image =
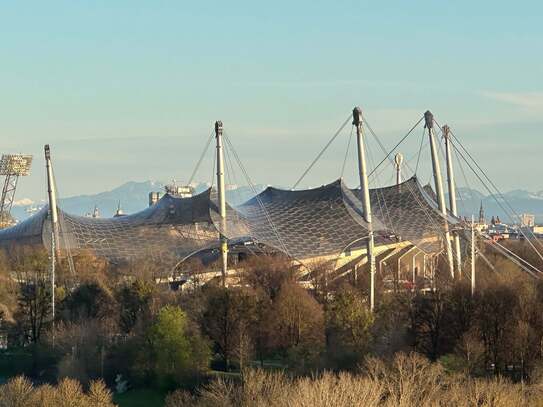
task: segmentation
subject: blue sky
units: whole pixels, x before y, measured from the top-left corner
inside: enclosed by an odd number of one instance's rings
[[[543,190],[543,183],[537,175],[541,164],[543,109],[543,5],[539,2],[319,2],[285,2],[73,1],[4,1],[0,9],[0,152],[30,152],[37,155],[32,175],[22,182],[18,197],[45,198],[42,144],[51,143],[61,196],[103,191],[129,180],[187,180],[216,119],[222,120],[255,183],[291,186],[356,104],[362,106],[369,121],[387,147],[392,146],[427,109],[431,109],[441,123],[448,123],[503,189]],[[326,183],[340,176],[349,129],[302,183],[305,187]],[[210,181],[212,160],[206,160],[197,179]],[[346,178],[355,183],[354,158],[349,158]],[[420,133],[404,148],[407,156],[416,151]],[[374,162],[383,156],[374,145]],[[389,173],[376,182],[386,183]]]

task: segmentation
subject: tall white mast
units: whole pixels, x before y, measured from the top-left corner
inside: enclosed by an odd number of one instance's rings
[[[428,130],[428,134],[430,143],[432,160],[433,174],[435,185],[439,209],[443,216],[445,231],[445,244],[450,273],[452,278],[454,278],[454,267],[451,242],[447,219],[447,209],[445,203],[441,173],[440,163],[439,162],[438,153],[433,130],[433,115],[430,111],[426,111],[424,115],[425,119],[425,126]]]
[[[398,185],[402,182],[401,167],[403,160],[403,156],[401,153],[397,153],[394,158],[394,162],[396,171],[396,185]]]
[[[228,261],[228,244],[227,239],[224,233],[226,229],[226,202],[225,193],[224,170],[224,159],[222,139],[223,133],[223,125],[221,121],[215,121],[215,128],[216,143],[217,155],[217,181],[219,205],[219,212],[221,220],[220,243],[221,258],[222,262],[221,274],[223,287],[226,287],[226,280]]]
[[[456,197],[456,187],[454,179],[454,175],[452,157],[452,147],[450,137],[450,130],[449,126],[445,125],[443,127],[443,134],[445,142],[448,187],[450,208],[452,215],[458,216]],[[458,278],[461,278],[462,274],[461,265],[462,267],[460,239],[458,233],[453,233],[454,251],[456,266],[456,270],[458,274]]]
[[[362,200],[365,220],[368,225],[368,231],[367,248],[368,262],[370,266],[370,308],[373,312],[375,305],[375,277],[376,271],[375,267],[374,244],[374,238],[372,222],[371,201],[370,203],[369,189],[364,141],[362,112],[359,106],[353,109],[353,125],[356,126],[358,151],[359,174],[362,196]]]
[[[60,247],[58,221],[58,212],[56,196],[56,192],[51,161],[50,146],[45,144],[44,148],[46,165],[48,190],[49,211],[51,226],[51,275],[52,297],[52,317],[54,322],[55,314],[55,270],[56,262],[60,256]]]

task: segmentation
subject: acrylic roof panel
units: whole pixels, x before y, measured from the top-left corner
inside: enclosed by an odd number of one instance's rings
[[[363,218],[352,214],[346,206],[343,194],[345,189],[343,184],[340,180],[316,189],[297,191],[287,191],[270,187],[252,199],[236,208],[248,226],[251,238],[282,251],[295,258],[299,259],[340,253],[354,241],[368,235],[367,225]]]
[[[89,250],[115,261],[140,257],[159,259],[173,265],[199,250],[217,247],[219,232],[231,240],[250,239],[276,249],[298,259],[328,255],[338,255],[350,245],[368,236],[368,226],[364,219],[360,190],[350,190],[339,180],[322,187],[308,190],[292,191],[269,188],[245,203],[235,208],[228,206],[225,220],[219,216],[217,191],[210,189],[190,198],[179,198],[166,195],[155,205],[135,214],[107,219],[75,216],[59,211],[61,249]],[[426,251],[441,251],[441,240],[446,222],[439,212],[435,202],[423,189],[414,177],[397,186],[370,190],[373,215],[373,228],[376,236],[388,236],[392,234],[409,241]],[[51,234],[47,208],[43,208],[38,214],[11,228],[0,231],[0,246],[16,242],[22,244],[35,244],[40,242],[49,248]],[[447,220],[450,227],[459,221],[450,216]]]

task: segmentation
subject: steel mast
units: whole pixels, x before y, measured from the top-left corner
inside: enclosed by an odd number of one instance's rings
[[[46,165],[48,190],[49,211],[51,226],[51,275],[52,297],[52,317],[54,322],[55,314],[55,272],[56,262],[60,256],[60,247],[58,221],[58,212],[56,196],[56,192],[51,161],[50,146],[45,144],[44,148]]]
[[[226,280],[228,261],[228,244],[227,239],[224,233],[226,229],[226,202],[225,193],[224,170],[224,158],[222,138],[223,134],[223,123],[220,121],[215,121],[215,128],[216,143],[217,155],[217,179],[219,208],[219,212],[221,220],[220,243],[221,258],[222,264],[221,270],[222,284],[224,288],[226,285]]]
[[[450,136],[450,130],[449,126],[445,125],[442,128],[445,145],[448,187],[450,208],[452,215],[458,216],[456,197],[456,187],[454,179],[454,175],[452,157],[452,148]],[[454,254],[456,266],[456,270],[458,274],[457,278],[461,278],[462,274],[462,265],[460,239],[458,233],[453,233],[454,250]]]
[[[364,213],[364,218],[368,225],[368,231],[367,248],[368,262],[370,266],[370,308],[372,312],[375,307],[375,273],[376,275],[374,248],[374,236],[372,222],[371,203],[370,201],[365,150],[363,128],[363,123],[362,112],[359,106],[353,109],[353,125],[356,126],[358,153],[358,157],[359,173],[362,197],[362,201]]]
[[[425,126],[428,130],[428,134],[430,143],[432,160],[433,174],[435,185],[439,209],[443,217],[445,229],[445,244],[450,273],[452,278],[454,278],[454,267],[452,249],[447,219],[447,209],[445,203],[441,171],[433,129],[433,121],[434,123],[433,115],[430,111],[426,111],[424,115],[425,121]]]

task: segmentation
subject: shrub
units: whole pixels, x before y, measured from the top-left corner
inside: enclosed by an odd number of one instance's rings
[[[47,384],[35,388],[28,379],[22,376],[18,376],[0,387],[0,407],[114,407],[112,400],[112,394],[106,387],[102,381],[96,381],[91,383],[89,391],[85,393],[82,388],[81,384],[77,381],[72,379],[64,379],[55,387]]]

